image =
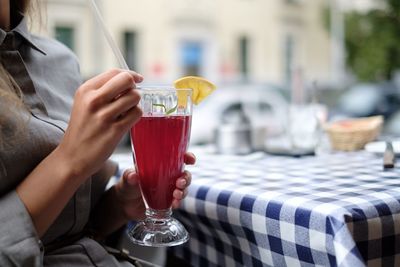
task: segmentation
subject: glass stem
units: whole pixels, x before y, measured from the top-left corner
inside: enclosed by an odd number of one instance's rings
[[[172,210],[171,208],[163,210],[157,210],[149,208],[147,208],[145,214],[147,219],[150,220],[154,221],[163,220],[168,220],[170,219],[172,214]]]

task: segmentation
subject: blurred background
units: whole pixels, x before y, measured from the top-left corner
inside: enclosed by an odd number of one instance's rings
[[[96,0],[101,12],[108,27],[123,53],[130,68],[142,74],[147,84],[172,84],[174,80],[182,76],[193,75],[203,76],[215,83],[219,89],[194,111],[192,134],[192,144],[202,144],[213,142],[215,130],[226,117],[244,113],[250,121],[255,144],[261,146],[265,139],[285,131],[284,119],[289,103],[319,103],[328,109],[327,120],[349,117],[360,117],[380,114],[385,117],[385,133],[400,136],[400,0],[200,0],[154,0],[150,1],[128,0]],[[41,0],[45,12],[41,33],[58,39],[75,52],[80,61],[82,74],[86,79],[118,64],[97,23],[86,0]]]

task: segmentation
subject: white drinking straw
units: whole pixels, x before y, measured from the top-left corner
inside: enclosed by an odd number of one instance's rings
[[[129,68],[121,52],[116,43],[112,37],[105,24],[100,13],[96,4],[95,0],[90,0],[89,2],[91,3],[91,7],[94,13],[98,23],[100,26],[106,39],[118,61],[119,64],[122,69],[129,70]]]
[[[119,64],[122,69],[129,70],[129,68],[121,52],[116,43],[112,37],[105,24],[100,13],[96,4],[95,0],[89,0],[89,1],[91,5],[90,5],[94,13],[98,23],[100,26],[106,39],[118,61]],[[132,143],[132,150],[133,162],[136,169],[136,158],[134,148]],[[131,140],[133,143],[133,139],[131,135]]]

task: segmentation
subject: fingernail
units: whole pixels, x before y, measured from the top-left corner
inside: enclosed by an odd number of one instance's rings
[[[180,179],[179,183],[180,185],[180,186],[184,187],[187,183],[186,179]]]
[[[127,169],[124,174],[126,176],[130,176],[133,172],[134,174],[134,170],[132,169]]]
[[[133,177],[135,173],[133,172],[129,172],[131,173],[128,173],[127,177],[130,179],[132,179],[132,177]]]
[[[129,177],[127,180],[127,181],[129,185],[133,185],[137,184],[137,180],[132,178],[133,177]]]

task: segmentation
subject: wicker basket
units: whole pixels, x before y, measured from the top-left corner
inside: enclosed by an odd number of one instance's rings
[[[345,120],[332,123],[324,127],[328,135],[333,149],[343,151],[353,151],[363,149],[365,145],[369,142],[373,141],[380,133],[382,127],[383,121],[383,116],[372,116],[374,117],[369,117],[354,119]]]

